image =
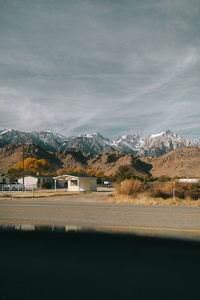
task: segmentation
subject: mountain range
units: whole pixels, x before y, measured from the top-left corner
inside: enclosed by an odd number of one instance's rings
[[[78,150],[84,153],[89,153],[94,155],[116,151],[128,154],[138,154],[139,156],[150,157],[158,157],[173,150],[190,146],[200,148],[200,139],[187,139],[178,135],[170,130],[168,130],[158,134],[153,134],[146,137],[143,137],[137,134],[132,134],[121,136],[113,140],[107,138],[98,133],[86,134],[76,136],[66,137],[57,133],[49,131],[37,131],[27,132],[11,129],[0,130],[0,148],[12,144],[17,144],[24,143],[22,144],[32,143],[36,144],[44,149],[44,150],[54,152],[67,150],[68,151],[73,151]]]
[[[32,157],[39,159],[44,158],[49,161],[51,167],[50,171],[55,171],[58,169],[62,169],[87,168],[97,170],[102,170],[106,175],[115,174],[120,166],[129,165],[135,170],[135,175],[143,175],[145,174],[157,177],[164,175],[171,177],[183,177],[181,176],[190,177],[200,177],[200,148],[192,147],[188,147],[177,149],[158,157],[139,157],[135,154],[127,154],[120,152],[103,153],[95,155],[84,153],[78,150],[75,151],[71,150],[60,150],[56,152],[50,152],[45,150],[41,147],[33,143],[28,143],[24,146],[25,158]],[[18,161],[22,159],[22,144],[10,144],[1,148],[0,149],[0,171],[5,172]]]
[[[116,152],[104,153],[95,155],[84,153],[78,150],[75,151],[71,150],[60,150],[56,152],[50,152],[45,150],[41,147],[33,143],[27,143],[24,147],[25,158],[32,157],[38,159],[45,158],[50,164],[50,171],[55,171],[61,168],[68,169],[81,168],[85,168],[98,170],[102,170],[107,175],[111,174],[115,174],[118,169],[120,165],[130,165],[135,170],[135,174],[138,175],[150,174],[151,165],[145,162],[142,162],[136,155],[132,154],[125,154],[121,152]],[[1,148],[0,149],[0,171],[6,172],[10,167],[14,165],[17,161],[22,160],[22,153],[23,151],[22,144],[10,144]]]

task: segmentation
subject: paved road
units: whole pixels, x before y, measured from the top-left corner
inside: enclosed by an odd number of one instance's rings
[[[67,229],[71,226],[76,226],[79,228],[93,228],[104,231],[112,231],[133,232],[139,234],[146,234],[156,236],[167,236],[191,239],[200,240],[200,207],[172,207],[150,206],[137,206],[107,203],[104,201],[88,202],[84,195],[80,202],[77,198],[72,201],[72,197],[62,197],[62,199],[58,197],[44,199],[0,200],[0,224],[28,224],[43,225],[66,226]]]

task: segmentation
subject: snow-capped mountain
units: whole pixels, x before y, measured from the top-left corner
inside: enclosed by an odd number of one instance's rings
[[[51,151],[57,151],[60,146],[62,146],[66,139],[67,138],[59,134],[49,131],[44,131],[36,132],[38,131],[29,132],[25,132],[17,130],[11,129],[3,129],[5,130],[0,130],[0,147],[10,144],[28,143],[32,142],[42,147],[46,150]]]
[[[113,146],[111,141],[107,138],[104,137],[100,134],[95,132],[95,133],[76,136],[75,136],[68,138],[67,139],[63,145],[62,144],[61,150],[67,149],[68,150],[79,150],[82,152],[86,153],[90,153],[94,155],[101,153],[106,152],[116,151],[116,147]]]
[[[113,146],[115,146],[117,150],[126,153],[136,153],[141,156],[149,156],[153,157],[160,156],[173,150],[189,146],[192,146],[200,148],[200,140],[196,139],[187,139],[180,136],[170,130],[168,130],[163,132],[155,134],[150,135],[146,137],[142,137],[139,135],[125,135],[116,139],[112,143]]]
[[[143,138],[139,135],[136,134],[132,135],[126,135],[119,137],[115,140],[112,143],[112,144],[116,149],[117,150],[126,153],[138,153],[139,150],[142,146],[144,142],[144,138]]]
[[[186,139],[176,134],[170,130],[168,130],[158,134],[154,134],[149,136],[145,138],[141,147],[138,152],[139,155],[144,156],[160,156],[171,151],[176,149],[185,147],[190,146],[200,147],[200,140],[190,139]]]
[[[157,134],[153,134],[146,137],[142,137],[136,134],[130,135],[124,135],[114,140],[109,139],[96,132],[89,134],[85,134],[77,136],[66,137],[57,133],[49,131],[40,131],[27,132],[12,129],[0,130],[0,148],[10,144],[28,143],[32,142],[38,145],[48,151],[69,150],[79,150],[85,153],[90,153],[94,155],[105,152],[119,151],[125,153],[136,153],[142,156],[160,156],[170,151],[188,146],[192,146],[200,148],[200,140],[196,139],[187,139],[180,136],[169,130]]]

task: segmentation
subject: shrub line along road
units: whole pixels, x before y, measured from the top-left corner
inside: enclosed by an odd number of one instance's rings
[[[75,226],[79,229],[84,228],[89,228],[104,231],[112,231],[141,234],[156,236],[176,237],[188,239],[200,240],[200,207],[178,207],[146,206],[115,204],[108,203],[104,193],[97,193],[99,200],[94,200],[95,193],[89,196],[86,194],[63,197],[53,197],[37,199],[24,199],[10,200],[2,199],[0,202],[0,224],[24,224],[62,226]]]

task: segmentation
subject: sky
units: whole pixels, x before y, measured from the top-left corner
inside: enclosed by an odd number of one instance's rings
[[[170,129],[185,137],[200,138],[200,0],[194,0],[33,0],[0,0],[0,129],[11,128],[27,131],[36,130],[51,130],[67,136],[97,131],[108,137],[114,137],[125,134],[137,133],[144,136]]]

